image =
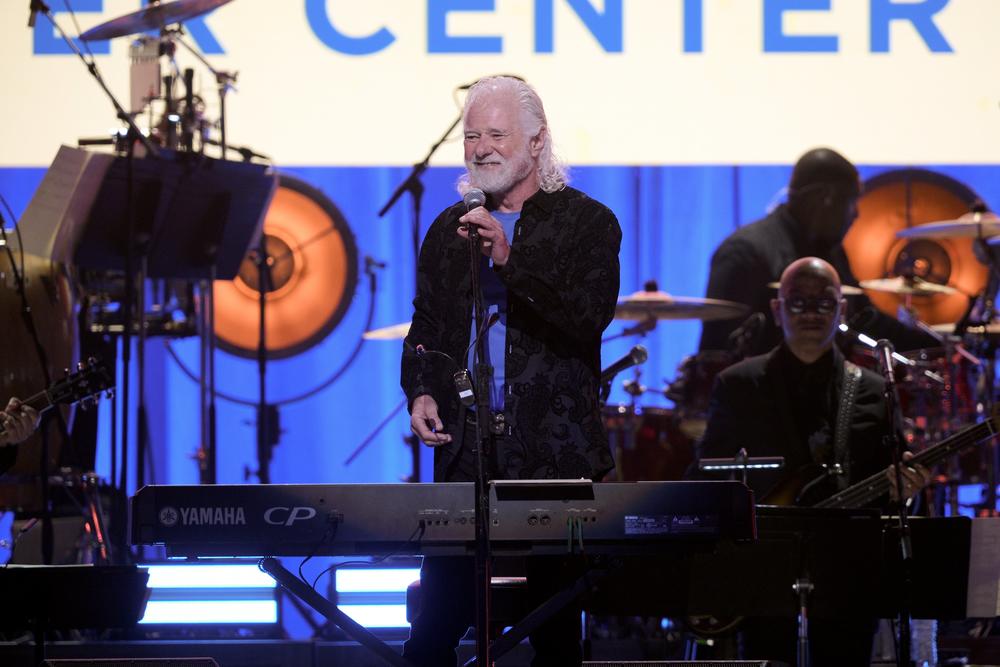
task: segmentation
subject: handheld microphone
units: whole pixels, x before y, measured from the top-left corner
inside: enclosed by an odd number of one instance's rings
[[[486,199],[485,193],[480,188],[471,188],[464,194],[463,199],[468,212],[485,205]],[[467,230],[469,234],[469,241],[478,247],[479,238],[478,227],[475,225],[466,225],[462,227],[463,231]]]
[[[893,360],[894,349],[892,343],[886,339],[879,339],[876,346],[878,359],[884,378],[889,385],[895,386],[895,382]]]
[[[483,190],[476,188],[471,188],[464,194],[463,199],[468,212],[469,211],[485,205],[486,201],[486,196]]]
[[[648,350],[641,344],[635,346],[624,356],[613,363],[601,372],[600,381],[603,384],[612,380],[621,371],[645,362],[648,357]]]

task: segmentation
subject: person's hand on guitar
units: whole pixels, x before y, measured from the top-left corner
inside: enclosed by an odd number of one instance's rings
[[[904,497],[908,499],[914,496],[930,482],[932,474],[928,468],[920,464],[906,465],[915,455],[911,452],[903,452],[903,459],[902,474],[904,490]],[[890,485],[890,496],[893,501],[897,501],[899,496],[897,488],[897,481],[894,467],[891,465],[886,468],[885,473]]]
[[[4,410],[0,411],[0,447],[18,443],[26,439],[33,433],[39,422],[39,413],[35,409],[15,398],[10,398],[8,403]]]

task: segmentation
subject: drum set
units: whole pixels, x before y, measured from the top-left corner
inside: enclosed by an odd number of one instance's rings
[[[928,325],[919,319],[916,306],[961,292],[955,287],[935,282],[917,274],[859,281],[859,287],[844,285],[842,292],[847,299],[863,294],[891,295],[902,301],[896,317],[937,340],[937,346],[896,353],[896,375],[905,435],[912,449],[919,452],[992,413],[997,395],[994,378],[995,355],[1000,344],[1000,321],[992,313],[998,282],[991,279],[980,295],[970,296],[969,316],[962,322]],[[623,381],[622,387],[631,398],[625,403],[605,406],[603,415],[618,466],[613,474],[618,480],[679,480],[694,459],[696,442],[704,434],[712,385],[719,372],[742,359],[738,350],[705,350],[683,358],[673,379],[658,388],[643,387],[636,378]],[[724,301],[672,296],[653,287],[620,299],[615,318],[636,323],[625,331],[638,337],[649,332],[663,319],[734,320],[748,315],[745,305]],[[958,486],[983,484],[983,500],[973,508],[983,513],[995,511],[997,478],[996,447],[989,443],[955,457],[936,472],[929,498],[942,514],[957,514],[960,510]],[[924,224],[896,231],[900,239],[974,238],[991,257],[993,246],[1000,246],[1000,219],[989,213],[973,213],[958,219]],[[875,340],[842,324],[838,342],[849,359],[861,366],[877,370],[874,350]],[[655,396],[674,405],[648,405],[644,399]]]

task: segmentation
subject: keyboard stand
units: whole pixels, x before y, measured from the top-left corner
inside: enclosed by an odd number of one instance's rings
[[[279,560],[269,557],[259,561],[259,567],[273,578],[290,593],[307,604],[339,627],[349,636],[364,646],[391,665],[398,667],[413,667],[412,663],[407,660],[341,610],[334,604],[299,579],[284,567]]]

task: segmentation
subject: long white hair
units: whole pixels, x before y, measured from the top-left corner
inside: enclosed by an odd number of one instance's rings
[[[477,81],[469,90],[463,111],[463,125],[471,107],[484,97],[499,94],[509,95],[516,98],[521,110],[523,129],[527,137],[535,137],[543,127],[546,130],[541,151],[538,158],[537,172],[540,189],[549,193],[558,191],[565,187],[570,180],[567,166],[553,152],[553,143],[542,101],[535,89],[522,80],[509,76],[488,76]],[[457,189],[462,196],[470,187],[468,172],[458,180]]]

